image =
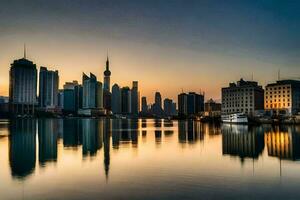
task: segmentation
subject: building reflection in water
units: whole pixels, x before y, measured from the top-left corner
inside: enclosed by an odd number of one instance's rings
[[[299,127],[293,126],[289,126],[287,127],[275,127],[272,129],[266,132],[265,137],[265,142],[267,145],[268,155],[271,156],[277,157],[281,159],[295,160],[299,160],[300,158],[300,132]]]
[[[155,140],[156,144],[161,144],[162,131],[160,130],[155,130]]]
[[[99,121],[95,119],[82,119],[82,152],[84,156],[88,156],[86,155],[92,156],[96,155],[97,151],[102,147],[102,131],[100,130],[98,125]]]
[[[10,122],[10,126],[9,147],[9,157],[11,172],[12,176],[16,178],[24,178],[34,172],[36,160],[36,120],[32,119],[17,119]]]
[[[112,137],[113,143],[112,141],[113,147],[113,148],[118,149],[120,145],[121,144],[126,145],[124,146],[131,144],[132,147],[137,148],[138,144],[139,125],[139,121],[136,119],[115,119],[113,120],[112,121]]]
[[[45,120],[42,119],[38,120],[38,131],[39,151],[39,163],[43,166],[44,166],[46,162],[52,161],[56,161],[57,159],[57,139],[58,133],[58,120],[53,119]]]
[[[82,144],[82,131],[83,129],[82,124],[84,123],[83,120],[79,119],[64,119],[63,121],[62,119],[63,134],[62,132],[63,137],[63,141],[64,147],[71,148],[75,148],[75,149],[80,145]]]
[[[141,123],[142,128],[147,128],[147,120],[146,119],[142,119],[142,125]]]
[[[172,130],[164,130],[164,133],[165,137],[169,137],[173,135],[174,133],[174,131]]]
[[[130,125],[131,135],[132,147],[137,148],[138,146],[138,127],[139,129],[138,119],[134,119],[130,120]]]
[[[106,178],[107,181],[108,179],[109,172],[110,160],[110,145],[111,127],[111,120],[106,118],[104,121],[105,122],[103,126],[104,130],[103,134],[104,150],[104,166]]]
[[[173,121],[171,120],[166,120],[165,118],[163,125],[164,123],[164,127],[173,127]]]
[[[204,138],[204,124],[198,121],[188,120],[185,121],[181,120],[179,121],[178,122],[178,138],[180,143],[184,143],[188,142],[190,143],[194,143],[200,140],[203,140]]]
[[[162,119],[154,119],[154,127],[158,128],[162,127]]]
[[[214,136],[220,135],[221,133],[221,127],[219,123],[207,123],[203,126],[205,126],[205,134],[206,134],[213,137]]]
[[[262,152],[264,148],[264,136],[263,132],[260,128],[256,129],[257,128],[251,128],[246,125],[233,125],[223,124],[221,130],[222,128],[222,145],[223,155],[227,155],[238,156],[240,157],[242,162],[243,162],[246,157],[253,158],[258,158],[258,157]]]

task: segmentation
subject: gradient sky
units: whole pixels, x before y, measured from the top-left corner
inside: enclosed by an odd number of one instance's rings
[[[233,1],[209,0],[205,1],[195,0],[111,0],[107,1],[85,0],[28,0],[24,1],[8,0],[0,0],[0,95],[8,95],[9,67],[13,60],[23,56],[23,43],[27,43],[27,57],[39,66],[45,66],[51,69],[58,69],[60,74],[60,87],[66,81],[81,80],[82,72],[93,72],[102,82],[107,49],[111,60],[112,83],[116,82],[122,86],[131,85],[132,80],[138,80],[141,94],[147,96],[152,102],[155,91],[160,91],[163,97],[177,98],[177,94],[182,91],[205,91],[206,97],[220,99],[220,88],[240,78],[251,79],[253,73],[255,80],[264,85],[277,79],[277,72],[280,68],[282,78],[293,78],[300,77],[300,1],[281,1],[272,0],[248,1],[244,0]]]

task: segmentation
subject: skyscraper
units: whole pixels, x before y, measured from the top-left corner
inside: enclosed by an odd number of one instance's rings
[[[176,105],[173,101],[172,99],[167,98],[165,99],[164,100],[164,112],[165,116],[172,116],[176,115]]]
[[[39,106],[43,108],[54,108],[58,106],[58,96],[59,78],[58,71],[51,71],[46,69],[48,68],[44,67],[40,67],[39,80]]]
[[[98,81],[97,83],[96,94],[96,99],[97,103],[96,107],[99,109],[103,109],[103,88],[102,83]]]
[[[106,91],[110,92],[110,81],[111,71],[109,69],[109,59],[107,56],[106,66],[106,70],[104,72],[104,84],[103,88],[105,92]]]
[[[83,85],[83,89],[82,94],[83,95],[82,100],[82,109],[78,109],[78,114],[81,115],[89,116],[102,115],[103,113],[103,90],[102,83],[98,81],[97,80],[96,76],[94,74],[90,73],[90,77],[83,73],[82,81]]]
[[[187,114],[187,95],[186,93],[182,93],[178,95],[178,115],[182,117],[186,116]]]
[[[189,92],[187,95],[187,113],[188,115],[192,115],[199,114],[204,111],[204,95],[202,94],[198,94],[194,92]]]
[[[113,114],[117,114],[121,113],[121,95],[120,86],[119,88],[118,84],[114,84],[112,87],[112,96],[111,100],[112,104],[112,110]]]
[[[103,94],[103,107],[105,108],[106,112],[109,112],[111,109],[111,100],[110,83],[110,79],[111,73],[109,69],[109,60],[107,56],[106,66],[106,70],[104,72],[104,77]]]
[[[82,79],[83,89],[83,109],[91,109],[96,108],[97,104],[96,100],[97,86],[97,79],[95,75],[91,73],[90,72],[90,77],[83,73]]]
[[[178,97],[178,115],[182,117],[184,117],[194,115],[198,115],[204,112],[204,94],[198,94],[194,92],[189,92],[188,94],[184,93],[179,94]]]
[[[160,92],[156,92],[155,95],[155,104],[157,104],[157,106],[162,107],[162,100]]]
[[[147,100],[145,96],[141,98],[142,106],[142,113],[144,114],[148,112],[148,109]]]
[[[131,114],[131,91],[129,87],[123,87],[121,90],[121,110],[122,114]]]
[[[152,114],[156,117],[163,117],[164,113],[162,107],[162,101],[160,92],[156,92],[155,95],[155,103],[152,105],[151,110]]]
[[[63,89],[74,89],[75,87],[75,86],[79,85],[78,82],[79,81],[74,80],[71,82],[65,82],[64,86],[63,84]]]
[[[9,95],[10,109],[12,113],[16,115],[21,114],[34,114],[34,107],[37,102],[37,71],[36,66],[33,62],[26,59],[26,55],[24,50],[24,58],[18,60],[14,60],[14,61],[11,65],[10,72]]]
[[[131,110],[133,115],[137,116],[139,112],[139,96],[138,85],[138,81],[133,81],[132,85],[131,96]]]

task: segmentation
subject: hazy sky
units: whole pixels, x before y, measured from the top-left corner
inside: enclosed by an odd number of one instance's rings
[[[23,43],[27,44],[27,57],[39,66],[45,66],[51,69],[58,69],[60,74],[60,87],[66,81],[70,81],[74,79],[80,80],[83,72],[96,74],[99,80],[103,81],[103,73],[107,50],[111,59],[112,83],[116,82],[122,86],[131,85],[132,80],[138,80],[141,94],[147,96],[152,102],[155,91],[160,91],[162,96],[177,99],[177,94],[182,91],[205,91],[207,98],[220,98],[220,88],[242,77],[249,80],[254,74],[254,79],[264,85],[269,82],[276,80],[278,68],[283,78],[291,78],[300,77],[300,1],[276,0],[245,1],[183,0],[134,0],[136,1],[116,0],[99,1],[93,0],[25,0],[0,0],[0,95],[8,95],[8,72],[12,60],[23,57]]]

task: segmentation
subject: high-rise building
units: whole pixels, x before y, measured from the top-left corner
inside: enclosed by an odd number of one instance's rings
[[[113,114],[120,114],[121,112],[121,95],[120,86],[119,88],[118,84],[114,84],[112,87],[112,96],[111,100],[112,104],[112,110]]]
[[[204,94],[198,94],[194,92],[189,92],[188,94],[184,93],[179,94],[178,97],[178,115],[182,117],[184,117],[194,115],[198,115],[204,112]]]
[[[139,96],[138,85],[138,81],[133,81],[132,85],[131,94],[131,113],[136,116],[138,115],[139,111]]]
[[[111,71],[109,69],[109,59],[107,56],[106,66],[106,70],[104,72],[104,84],[103,88],[104,92],[106,91],[110,92],[110,81]]]
[[[101,82],[99,82],[94,74],[90,73],[90,77],[83,73],[82,82],[83,86],[82,87],[82,109],[79,109],[77,112],[79,115],[92,116],[103,114],[103,87]]]
[[[123,87],[121,90],[121,110],[122,114],[131,114],[131,91],[129,87]]]
[[[74,113],[76,112],[75,101],[75,90],[73,89],[64,89],[63,92],[62,97],[63,95],[62,108],[63,112],[68,113]]]
[[[265,110],[272,111],[274,115],[275,114],[291,115],[300,112],[300,81],[294,80],[281,80],[274,83],[268,84],[265,89],[265,102],[264,106]]]
[[[164,100],[164,114],[167,116],[172,116],[176,115],[176,104],[174,103],[172,99],[167,98],[165,99]]]
[[[95,75],[91,73],[90,72],[90,77],[83,73],[82,79],[83,89],[83,109],[93,109],[97,107],[97,103],[96,99],[97,93],[97,79]]]
[[[189,92],[187,95],[187,113],[188,115],[192,115],[201,114],[199,113],[204,112],[204,94],[198,94],[194,92]]]
[[[96,102],[97,100],[96,106],[97,108],[102,110],[103,108],[103,87],[102,83],[98,81],[97,83],[96,94]]]
[[[156,117],[163,117],[164,113],[163,109],[162,108],[162,100],[160,92],[156,92],[155,95],[155,103],[152,105],[151,110],[152,115],[154,115]]]
[[[263,110],[264,108],[264,91],[261,85],[260,87],[257,82],[251,81],[245,81],[242,79],[236,83],[231,83],[230,82],[229,87],[222,88],[222,106],[221,110],[222,114],[240,113],[244,113],[249,115],[253,115],[257,110]]]
[[[63,89],[74,89],[75,87],[75,86],[79,85],[78,82],[79,81],[74,80],[71,82],[65,82],[64,86],[63,84]]]
[[[75,111],[79,111],[78,110],[83,108],[83,89],[82,85],[75,85],[74,90],[75,106]]]
[[[178,115],[182,117],[187,116],[188,112],[187,111],[187,95],[186,93],[182,93],[178,95]]]
[[[46,69],[48,68],[44,67],[40,67],[39,80],[39,106],[43,108],[54,108],[58,106],[58,96],[59,78],[58,71],[51,71]]]
[[[148,112],[148,106],[146,97],[145,96],[141,98],[142,106],[142,113],[144,113],[144,114]]]
[[[162,100],[160,92],[156,92],[155,95],[155,104],[156,104],[160,107],[162,107]]]
[[[107,113],[108,112],[111,110],[111,98],[110,85],[110,81],[111,71],[109,69],[109,60],[107,56],[106,66],[106,70],[104,72],[104,77],[103,94],[103,106]]]
[[[109,111],[111,111],[111,93],[109,91],[105,90],[103,92],[103,106],[108,114]]]
[[[26,56],[24,52],[24,58],[18,60],[14,60],[14,61],[11,65],[10,71],[9,73],[10,77],[9,90],[9,98],[11,114],[12,113],[16,115],[30,114],[34,114],[34,109],[37,102],[37,71],[36,66],[33,62],[26,59]]]

